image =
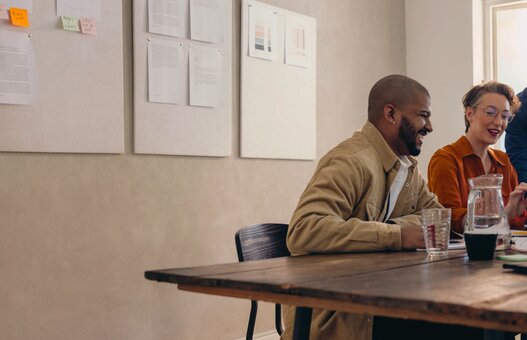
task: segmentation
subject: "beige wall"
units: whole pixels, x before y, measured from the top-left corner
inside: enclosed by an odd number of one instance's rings
[[[427,179],[427,166],[430,158],[436,150],[457,140],[464,132],[463,107],[461,101],[463,96],[473,84],[481,80],[483,72],[481,13],[481,0],[406,0],[406,17],[407,75],[416,79],[429,89],[432,99],[432,122],[434,130],[425,140],[422,153],[419,158],[420,168],[425,179]]]
[[[180,157],[133,155],[132,150],[132,103],[131,1],[124,1],[126,153],[121,155],[99,155],[0,153],[0,339],[233,339],[244,335],[249,301],[180,292],[174,286],[145,280],[142,273],[147,269],[200,265],[236,261],[233,237],[235,230],[244,225],[260,222],[287,222],[301,192],[313,172],[316,162],[242,159],[236,156],[239,150],[239,88],[239,49],[234,50],[233,156],[226,158]],[[389,73],[406,73],[404,0],[273,0],[268,3],[316,17],[318,21],[317,152],[319,157],[335,144],[362,126],[365,119],[367,92],[376,80]],[[257,326],[257,332],[273,329],[270,309],[268,304]],[[240,0],[234,1],[234,40],[239,43]]]

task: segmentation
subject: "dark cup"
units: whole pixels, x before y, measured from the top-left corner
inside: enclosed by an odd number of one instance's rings
[[[494,256],[494,252],[496,247],[497,234],[480,234],[464,232],[464,238],[469,260],[492,260]]]

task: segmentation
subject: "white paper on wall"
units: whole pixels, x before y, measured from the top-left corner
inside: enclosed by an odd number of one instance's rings
[[[275,61],[277,60],[277,39],[278,25],[277,20],[278,16],[276,12],[270,9],[261,7],[254,5],[250,5],[249,8],[248,29],[249,47],[249,56]]]
[[[57,16],[69,16],[93,18],[99,21],[101,17],[100,4],[100,0],[56,0],[57,12]]]
[[[33,46],[30,38],[26,33],[5,31],[0,31],[0,103],[7,104],[31,104],[34,100],[36,89],[36,76],[35,55]]]
[[[223,43],[225,39],[224,35],[225,17],[226,19],[225,8],[225,0],[190,0],[191,39],[196,40],[215,43]]]
[[[178,104],[185,104],[186,64],[182,43],[158,39],[151,39],[148,43],[148,101],[152,102]]]
[[[174,36],[183,38],[187,38],[187,32],[188,0],[148,0],[148,22],[149,32],[152,33]]]
[[[308,21],[304,17],[291,15],[287,15],[285,18],[285,63],[291,65],[299,66],[308,68],[310,65],[310,50],[311,48],[310,43],[311,39],[310,34],[312,34],[309,29],[310,25]]]
[[[220,49],[214,47],[200,46],[189,46],[189,77],[190,105],[196,106],[213,107],[218,107],[222,105],[223,90],[222,83],[222,54]]]

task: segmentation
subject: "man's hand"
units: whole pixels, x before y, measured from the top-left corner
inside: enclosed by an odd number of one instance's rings
[[[418,248],[425,248],[424,238],[423,231],[421,226],[412,225],[410,226],[400,226],[401,232],[401,249],[406,250],[414,250]]]

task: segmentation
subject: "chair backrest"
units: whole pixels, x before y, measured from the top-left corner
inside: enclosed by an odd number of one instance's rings
[[[264,223],[243,227],[236,232],[235,239],[239,262],[247,261],[279,257],[290,256],[290,252],[287,250],[286,239],[288,224],[272,223]]]

